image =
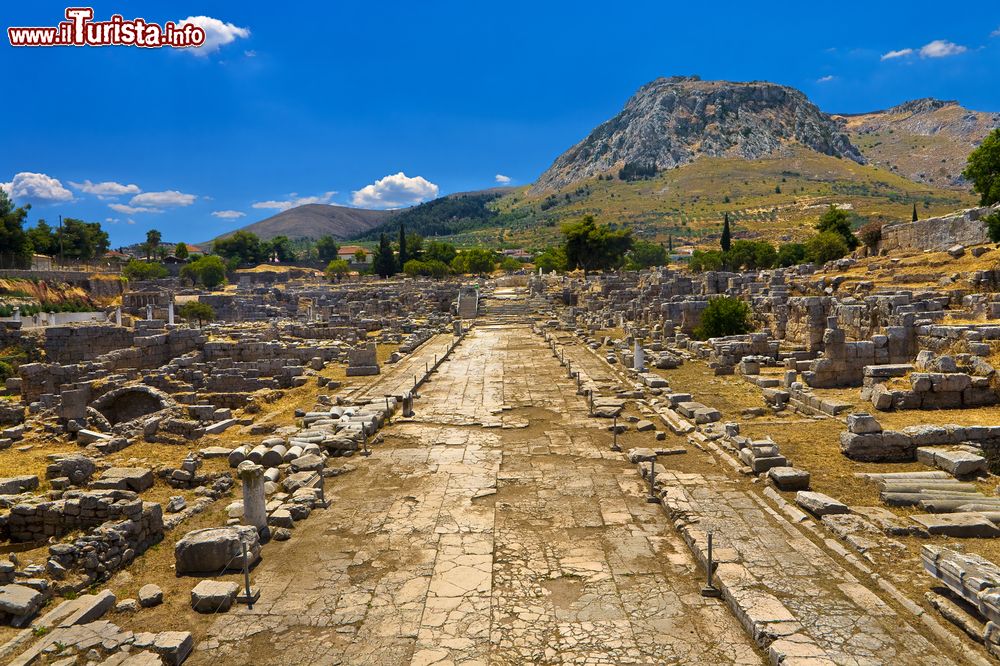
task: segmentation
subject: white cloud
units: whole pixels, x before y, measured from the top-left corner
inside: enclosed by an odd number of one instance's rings
[[[947,40],[942,40],[938,39],[927,44],[920,49],[920,56],[923,58],[937,58],[958,55],[967,51],[967,47],[953,43]]]
[[[153,207],[158,208],[176,206],[187,206],[192,204],[198,198],[194,195],[188,194],[173,190],[158,192],[148,192],[136,195],[130,200],[130,204],[134,206],[145,207]]]
[[[108,181],[97,183],[93,183],[89,179],[79,183],[69,181],[70,185],[74,188],[88,194],[92,194],[102,199],[106,199],[128,194],[138,194],[142,190],[135,184],[124,185],[113,181]]]
[[[256,209],[273,209],[281,211],[287,210],[294,207],[310,204],[326,204],[330,202],[333,196],[338,193],[335,191],[330,191],[318,196],[302,197],[298,197],[296,193],[291,193],[288,200],[271,200],[253,203],[252,207]]]
[[[508,176],[499,173],[495,175],[495,181],[500,184],[507,184],[511,182],[511,178]]]
[[[246,38],[250,36],[250,29],[242,28],[230,23],[226,23],[218,19],[206,16],[191,16],[177,23],[177,25],[192,24],[202,28],[205,32],[205,42],[199,47],[187,49],[194,54],[200,56],[206,56],[217,51],[223,46],[230,44],[239,38]]]
[[[120,220],[119,218],[107,217],[105,220],[106,223],[113,224],[117,224]]]
[[[233,210],[212,211],[211,215],[222,219],[235,219],[240,218],[245,216],[244,212]]]
[[[360,207],[380,209],[386,209],[406,207],[438,196],[439,189],[437,185],[430,182],[420,176],[409,178],[402,172],[393,175],[389,175],[352,193],[352,204]]]
[[[828,75],[818,78],[816,83],[825,83],[833,81],[836,77],[833,75]]]
[[[911,55],[913,53],[913,49],[909,48],[905,48],[903,49],[890,51],[886,53],[881,56],[881,60],[883,61],[891,59],[899,58]]]
[[[129,218],[127,221],[127,224],[131,225],[135,225],[136,223],[134,219]]]
[[[140,213],[162,213],[163,211],[155,208],[138,206],[134,206],[118,203],[113,203],[108,205],[110,209],[116,212],[129,215]]]
[[[245,50],[244,52],[244,56],[248,58],[253,58],[257,56],[257,52],[256,51],[251,49],[252,50]]]
[[[1000,37],[1000,27],[992,32],[990,36],[993,37]]]
[[[15,175],[10,183],[0,183],[0,187],[6,192],[11,199],[24,199],[42,201],[71,201],[73,197],[72,193],[62,185],[60,181],[45,174],[29,172],[20,172]]]

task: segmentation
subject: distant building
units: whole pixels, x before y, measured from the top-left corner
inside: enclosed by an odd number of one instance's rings
[[[506,249],[502,250],[502,255],[506,257],[511,257],[518,260],[529,260],[532,258],[532,254],[522,248],[517,248],[515,249]]]
[[[374,256],[372,252],[360,246],[347,245],[339,248],[337,253],[338,259],[343,259],[350,263],[361,263],[356,260],[356,254],[360,251],[365,253],[365,258],[363,263],[372,263]]]
[[[103,255],[103,262],[112,266],[121,266],[127,263],[132,257],[126,253],[110,250]]]
[[[33,254],[31,262],[31,270],[38,271],[49,271],[53,270],[53,258],[50,256],[38,254]]]

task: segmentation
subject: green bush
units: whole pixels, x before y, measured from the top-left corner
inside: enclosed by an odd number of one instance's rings
[[[547,248],[542,252],[535,256],[533,262],[535,266],[542,269],[544,273],[559,272],[563,272],[567,270],[567,260],[564,247],[560,246],[556,246]]]
[[[992,214],[983,218],[983,222],[987,225],[989,238],[993,242],[1000,242],[1000,213],[992,213]]]
[[[809,239],[805,245],[807,258],[814,263],[821,264],[841,258],[848,254],[849,249],[843,238],[839,233],[832,231],[827,231],[818,234]]]
[[[404,263],[403,272],[410,277],[423,276],[439,278],[448,275],[451,271],[448,265],[439,260],[433,259],[425,261],[412,259]]]
[[[328,264],[325,270],[325,274],[329,280],[339,279],[350,272],[350,265],[345,259],[333,259]]]
[[[15,373],[14,369],[11,364],[5,361],[0,361],[0,382],[5,382],[8,378],[13,377]]]
[[[496,262],[496,255],[491,251],[484,248],[473,248],[464,250],[455,257],[452,262],[452,269],[461,274],[484,273],[492,272]]]
[[[720,270],[723,265],[723,254],[718,251],[707,251],[695,250],[692,255],[689,264],[690,269],[695,272],[714,271]]]
[[[711,299],[702,314],[700,325],[694,330],[694,336],[698,339],[704,340],[714,337],[744,334],[753,330],[751,322],[751,311],[749,305],[739,298],[723,296]]]
[[[140,261],[135,259],[130,259],[126,265],[122,268],[122,273],[128,280],[148,280],[164,278],[168,276],[168,269],[162,264],[155,262]]]
[[[789,243],[781,246],[778,253],[776,264],[780,267],[789,267],[803,263],[806,259],[806,249],[804,244],[800,243]]]
[[[524,264],[512,257],[505,257],[500,261],[499,268],[506,272],[515,272],[524,269]]]

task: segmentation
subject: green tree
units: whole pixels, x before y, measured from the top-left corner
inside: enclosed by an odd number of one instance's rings
[[[448,275],[451,271],[448,265],[436,259],[422,260],[412,259],[407,261],[403,268],[403,272],[410,277],[425,276],[438,278]]]
[[[423,255],[423,237],[414,232],[407,232],[406,237],[406,246],[408,258],[421,260],[425,258]]]
[[[64,218],[61,231],[58,235],[62,253],[67,258],[83,261],[89,261],[104,254],[109,249],[109,238],[107,232],[103,231],[99,223],[89,223],[73,218]]]
[[[564,247],[562,246],[548,247],[542,252],[534,257],[533,264],[544,272],[548,273],[553,272],[563,272],[567,270],[567,260]]]
[[[740,298],[724,296],[711,299],[702,314],[700,325],[694,330],[694,337],[703,340],[711,338],[745,334],[753,330],[750,306]]]
[[[190,255],[188,248],[185,243],[179,242],[175,247],[174,256],[179,259],[183,260],[187,259]]]
[[[495,267],[497,259],[495,253],[484,248],[476,248],[466,249],[459,253],[453,260],[451,266],[456,273],[463,274],[479,274],[491,272]]]
[[[851,228],[850,216],[847,211],[839,209],[835,206],[831,204],[820,218],[816,226],[817,231],[821,234],[825,232],[834,232],[842,237],[849,251],[857,247],[859,243]]]
[[[270,248],[267,244],[263,244],[257,235],[240,229],[229,237],[215,240],[212,247],[214,253],[228,260],[233,260],[240,265],[256,265],[267,260]]]
[[[656,266],[662,266],[668,263],[668,255],[666,250],[662,245],[642,240],[636,240],[633,244],[632,248],[628,255],[626,267],[632,270],[639,270]]]
[[[325,270],[326,277],[332,280],[336,279],[339,281],[343,276],[348,274],[350,270],[349,264],[346,260],[340,259],[333,259],[328,264]]]
[[[168,276],[168,271],[164,265],[155,262],[141,261],[131,258],[122,270],[122,275],[129,280],[147,280],[164,278]]]
[[[215,320],[215,311],[209,304],[198,301],[188,301],[180,306],[178,310],[179,315],[187,321],[192,321],[197,320],[199,327],[203,326],[204,322],[210,322]]]
[[[525,267],[523,263],[512,257],[503,257],[500,261],[499,266],[500,270],[507,272],[513,272],[523,270]]]
[[[440,241],[430,241],[427,245],[423,252],[423,258],[425,261],[436,260],[449,265],[458,253],[454,245]]]
[[[318,257],[320,261],[329,262],[338,258],[338,252],[339,248],[334,238],[330,235],[325,235],[316,242],[316,246]]]
[[[912,221],[914,222],[918,221],[918,215],[917,210],[916,203],[913,204],[912,213]]]
[[[382,277],[386,278],[394,275],[397,271],[397,266],[391,245],[385,233],[380,234],[379,244],[375,251],[373,263],[373,269],[375,273]]]
[[[4,190],[0,187],[0,266],[9,266],[21,268],[26,268],[31,266],[32,245],[23,227],[30,205],[15,208],[13,203]]]
[[[583,269],[585,273],[590,270],[605,270],[620,266],[625,261],[625,256],[632,246],[633,242],[630,229],[615,229],[607,225],[597,225],[593,216],[587,215],[581,220],[564,224],[562,229],[565,239],[565,253],[570,267]]]
[[[814,236],[805,243],[806,257],[812,262],[820,264],[844,257],[850,251],[842,236],[836,232],[830,231],[825,231]]]
[[[226,278],[226,265],[220,256],[213,255],[206,255],[188,263],[181,270],[180,274],[182,278],[190,279],[194,283],[199,284],[211,290],[224,283]]]
[[[362,248],[356,251],[354,255],[354,261],[357,263],[365,263],[367,259],[368,253]]]
[[[720,243],[721,248],[723,252],[728,252],[731,248],[731,230],[728,212],[724,216],[724,223]]]
[[[155,229],[151,229],[146,232],[146,242],[144,246],[147,260],[157,255],[157,250],[161,242],[162,238],[161,232]]]
[[[721,269],[723,265],[723,253],[719,251],[709,251],[695,250],[692,254],[689,264],[689,268],[694,272],[717,271]]]
[[[295,256],[290,239],[286,236],[281,235],[275,237],[268,242],[263,244],[267,258],[274,257],[280,262],[285,263],[295,261]]]
[[[806,258],[806,249],[804,244],[800,243],[787,243],[782,245],[778,251],[776,265],[782,267],[788,267],[800,264],[804,262]]]
[[[398,250],[398,266],[403,266],[410,258],[410,257],[407,251],[405,225],[401,223],[399,227]]]
[[[744,269],[749,270],[766,269],[774,266],[777,260],[777,252],[771,244],[765,241],[738,240],[733,243],[730,251],[723,253],[723,265],[732,270]]]
[[[58,243],[55,232],[43,219],[40,219],[35,226],[27,230],[27,235],[32,247],[32,251],[39,254],[48,255],[55,255],[58,251]]]
[[[963,177],[972,183],[974,191],[980,194],[980,205],[987,206],[1000,202],[1000,129],[994,129],[968,157],[966,166],[962,173]]]

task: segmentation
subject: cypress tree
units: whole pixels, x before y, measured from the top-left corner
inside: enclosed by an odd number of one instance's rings
[[[672,234],[668,236],[668,248],[669,252],[673,253],[673,247]]]
[[[720,244],[723,252],[729,252],[731,245],[731,231],[728,213],[725,213],[724,222]]]
[[[375,252],[373,260],[373,268],[375,273],[383,277],[389,277],[393,275],[397,272],[395,257],[393,255],[392,246],[385,233],[381,233],[380,238],[379,245]]]
[[[398,254],[398,265],[401,269],[409,259],[406,244],[405,226],[401,222],[399,229]]]
[[[912,221],[914,222],[918,221],[918,217],[916,204],[914,202],[913,206],[912,215]]]

